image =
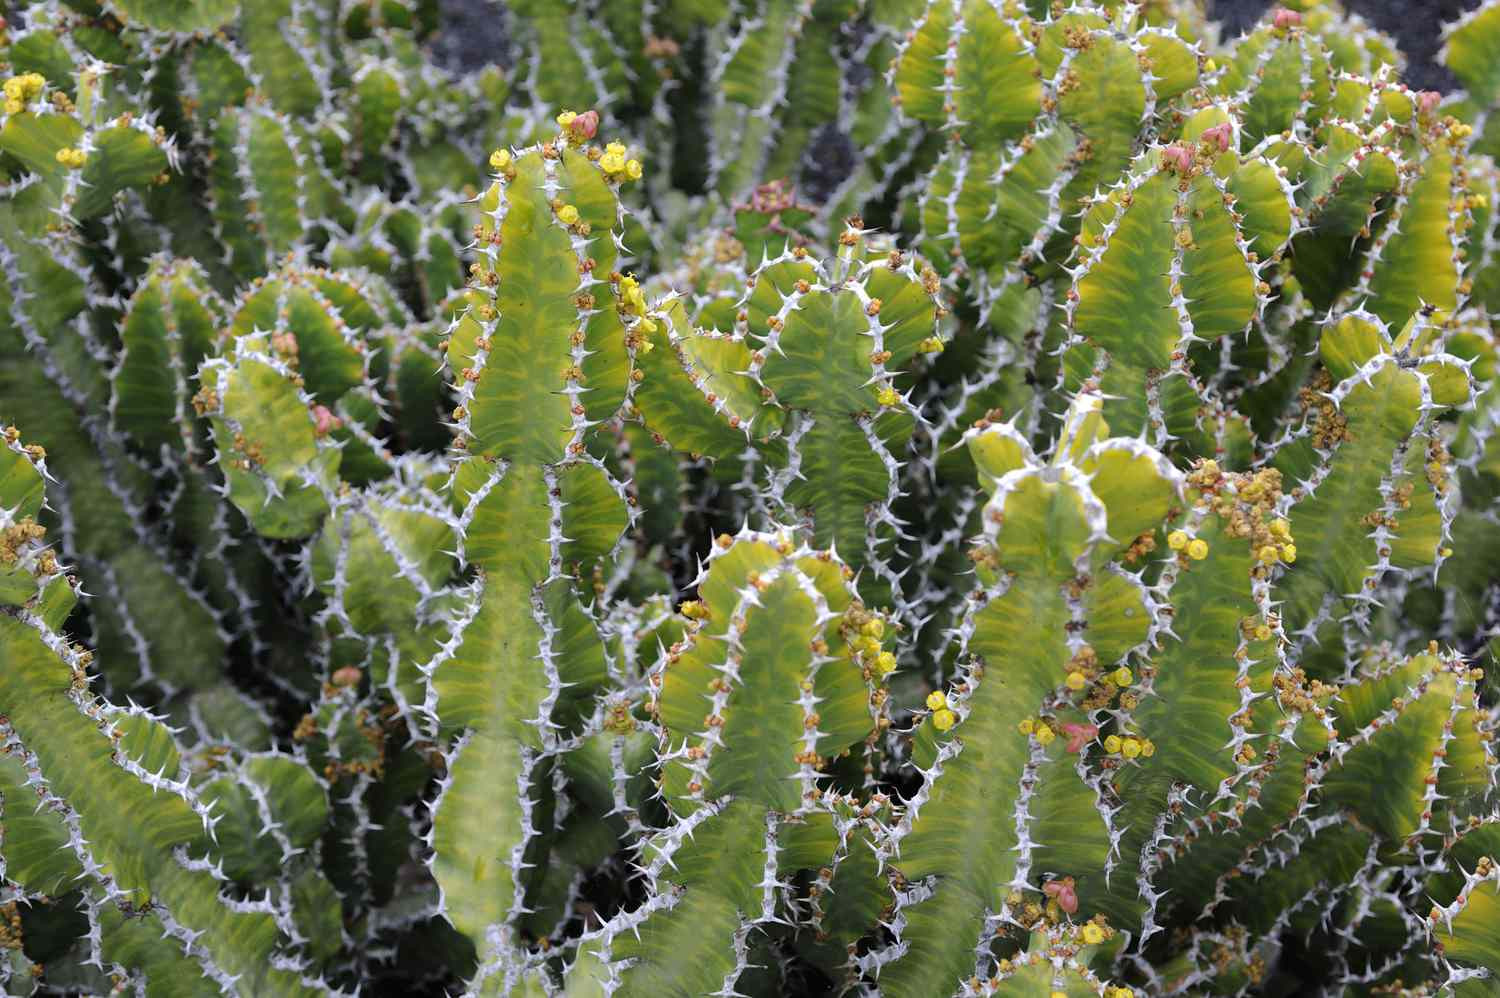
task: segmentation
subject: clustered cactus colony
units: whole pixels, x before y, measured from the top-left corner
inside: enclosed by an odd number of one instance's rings
[[[9,994],[947,995],[1500,995],[1500,726],[1491,642],[1500,625],[1500,342],[1491,321],[1500,301],[1500,2],[1449,26],[1444,59],[1466,89],[1446,97],[1404,87],[1392,43],[1326,2],[1290,3],[1231,41],[1180,0],[516,0],[493,10],[512,46],[468,74],[434,62],[435,0],[32,0],[4,27],[0,227],[0,980]]]

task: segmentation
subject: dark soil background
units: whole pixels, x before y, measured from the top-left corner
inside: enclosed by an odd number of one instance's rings
[[[1345,0],[1345,9],[1361,16],[1374,27],[1392,36],[1408,59],[1405,80],[1414,88],[1447,91],[1455,87],[1453,77],[1435,61],[1441,46],[1441,28],[1443,24],[1478,6],[1481,0]],[[1223,23],[1225,37],[1230,37],[1254,24],[1272,4],[1267,0],[1207,0],[1208,14]]]
[[[1394,37],[1408,61],[1405,80],[1415,88],[1447,91],[1454,87],[1453,78],[1435,61],[1441,46],[1441,25],[1478,6],[1481,0],[1345,0],[1344,8],[1365,18],[1371,25]],[[492,62],[509,63],[507,21],[501,0],[439,0],[444,14],[444,30],[434,45],[434,53],[442,64],[470,69]],[[1205,0],[1209,15],[1223,23],[1226,38],[1250,27],[1272,6],[1271,0]]]

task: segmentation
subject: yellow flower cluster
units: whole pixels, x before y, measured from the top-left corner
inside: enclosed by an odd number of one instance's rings
[[[876,401],[883,407],[893,407],[899,404],[900,400],[900,396],[894,387],[888,384],[884,384],[875,390]]]
[[[56,161],[69,169],[80,169],[85,163],[87,159],[87,153],[81,149],[64,147],[56,152]]]
[[[932,718],[934,726],[940,733],[950,730],[956,722],[956,716],[949,706],[945,693],[939,691],[935,691],[926,698],[926,705],[933,711]]]
[[[859,607],[848,615],[848,623],[857,627],[857,635],[848,640],[852,655],[863,659],[880,678],[895,670],[897,662],[894,654],[882,649],[882,641],[885,631],[885,621],[877,616],[869,615]]]
[[[1138,757],[1152,757],[1155,752],[1155,746],[1149,739],[1139,738],[1135,736],[1121,736],[1111,734],[1104,739],[1104,747],[1107,753],[1119,755],[1127,759],[1134,759]]]
[[[1205,540],[1197,538],[1190,539],[1183,530],[1174,530],[1168,536],[1168,546],[1175,551],[1185,551],[1188,556],[1194,560],[1202,560],[1206,558],[1209,552],[1209,547]]]
[[[602,170],[612,179],[624,178],[633,181],[641,178],[643,171],[639,159],[627,158],[627,148],[621,143],[611,142],[606,147],[598,162]]]
[[[7,114],[15,114],[23,111],[26,104],[40,95],[45,85],[45,77],[35,72],[12,77],[3,84],[4,98],[4,109]]]
[[[1049,744],[1055,739],[1056,733],[1045,722],[1027,718],[1019,723],[1018,728],[1023,735],[1034,735],[1039,743],[1044,746]]]

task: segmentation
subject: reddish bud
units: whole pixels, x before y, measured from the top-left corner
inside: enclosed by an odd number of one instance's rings
[[[1424,114],[1432,112],[1438,106],[1442,98],[1442,94],[1436,91],[1428,90],[1420,92],[1416,95],[1419,112]]]
[[[316,424],[315,431],[318,436],[324,436],[333,430],[342,427],[342,422],[326,406],[319,404],[314,406],[312,412]]]
[[[1283,8],[1278,8],[1273,14],[1273,24],[1278,29],[1284,29],[1299,25],[1303,22],[1301,13]]]
[[[1076,753],[1080,752],[1085,744],[1096,737],[1099,729],[1096,725],[1088,724],[1067,723],[1062,726],[1062,729],[1069,739],[1066,745],[1067,752]]]
[[[600,119],[599,113],[595,110],[590,110],[576,116],[569,125],[570,131],[578,138],[582,140],[592,139],[597,133]]]
[[[343,666],[335,671],[331,678],[333,685],[340,687],[350,687],[358,684],[362,676],[361,670],[356,666]]]
[[[1189,172],[1192,166],[1193,158],[1191,152],[1185,147],[1179,144],[1173,144],[1164,148],[1161,155],[1163,167],[1183,173]]]
[[[1061,879],[1050,881],[1043,886],[1043,892],[1055,900],[1063,911],[1070,915],[1075,914],[1078,909],[1078,900],[1076,895],[1074,878],[1070,876]]]
[[[1233,141],[1233,127],[1228,121],[1203,131],[1201,140],[1215,144],[1220,151],[1228,151]]]

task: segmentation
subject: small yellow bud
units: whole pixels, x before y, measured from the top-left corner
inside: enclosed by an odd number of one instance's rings
[[[1183,530],[1174,530],[1169,534],[1167,539],[1168,545],[1172,550],[1181,550],[1189,545],[1189,540],[1188,536]]]
[[[1128,737],[1123,740],[1121,748],[1121,754],[1128,759],[1133,759],[1140,755],[1142,748],[1142,743],[1137,739],[1132,737]]]
[[[1021,733],[1025,735],[1030,735],[1035,730],[1036,724],[1035,720],[1030,718],[1020,721],[1017,727]]]
[[[880,653],[877,657],[875,665],[878,672],[883,676],[895,670],[897,663],[896,657],[890,652],[886,651]]]
[[[1082,930],[1082,937],[1085,944],[1090,945],[1097,945],[1103,942],[1105,937],[1104,930],[1094,923],[1087,923]]]
[[[638,180],[642,177],[643,173],[642,165],[638,159],[629,159],[625,165],[625,173],[628,179],[633,181]]]
[[[1265,545],[1259,550],[1258,555],[1259,560],[1268,565],[1276,562],[1278,558],[1278,552],[1275,546],[1271,545]]]
[[[862,637],[855,640],[854,645],[857,650],[867,655],[872,656],[878,655],[881,650],[880,643],[875,639],[868,637]]]
[[[1271,523],[1269,528],[1272,534],[1279,539],[1284,540],[1290,539],[1290,529],[1288,521],[1284,519],[1277,519]]]
[[[623,157],[626,152],[626,147],[622,144],[618,142],[612,142],[606,145],[606,154],[614,154]]]
[[[935,711],[932,717],[934,726],[939,732],[944,732],[952,728],[956,721],[956,716],[950,709],[944,708]]]
[[[1112,673],[1111,677],[1118,686],[1125,687],[1130,685],[1133,680],[1133,676],[1129,667],[1121,666]]]
[[[1087,677],[1081,672],[1076,670],[1068,674],[1066,680],[1066,684],[1070,690],[1077,691],[1082,690],[1087,684]]]
[[[1267,640],[1272,637],[1273,632],[1269,625],[1262,623],[1255,628],[1254,633],[1255,639],[1261,641]]]
[[[918,348],[918,352],[923,353],[938,353],[944,351],[944,342],[938,337],[935,336],[926,338],[919,342]]]
[[[881,406],[890,407],[898,405],[900,401],[899,393],[890,385],[883,385],[876,391],[875,396],[876,400]]]
[[[1065,992],[1054,990],[1049,993],[1049,998],[1068,998]]]
[[[947,705],[945,693],[941,691],[934,691],[927,696],[925,701],[928,708],[934,710],[944,709]]]
[[[1195,538],[1187,546],[1187,552],[1190,557],[1195,560],[1202,560],[1207,557],[1209,550],[1208,544],[1201,539]]]
[[[572,205],[565,205],[557,210],[557,216],[564,224],[569,225],[575,224],[579,219],[579,213],[577,208]]]
[[[1045,746],[1051,743],[1055,737],[1055,732],[1048,726],[1044,723],[1038,723],[1035,733],[1036,740],[1042,745]]]
[[[1148,739],[1141,742],[1141,756],[1148,758],[1154,755],[1155,751],[1154,743]]]
[[[557,115],[556,120],[557,124],[563,128],[567,128],[577,118],[577,114],[569,110],[564,110]]]
[[[884,634],[885,628],[884,622],[881,618],[875,617],[864,623],[861,628],[861,634],[878,639],[882,638]]]
[[[1204,67],[1205,71],[1211,73],[1216,71],[1218,67],[1215,59],[1211,57],[1206,60]]]
[[[1107,752],[1111,754],[1118,753],[1121,747],[1122,739],[1117,735],[1108,735],[1104,740],[1104,746]]]
[[[1445,559],[1451,557],[1453,554],[1453,549],[1450,547],[1442,547],[1439,552],[1440,556]],[[1290,561],[1294,559],[1288,557],[1286,560]]]
[[[491,168],[498,171],[506,169],[510,165],[512,157],[510,151],[503,149],[497,149],[490,155],[489,162]]]
[[[1282,546],[1280,554],[1282,560],[1289,564],[1296,562],[1297,551],[1296,546],[1292,544]]]

